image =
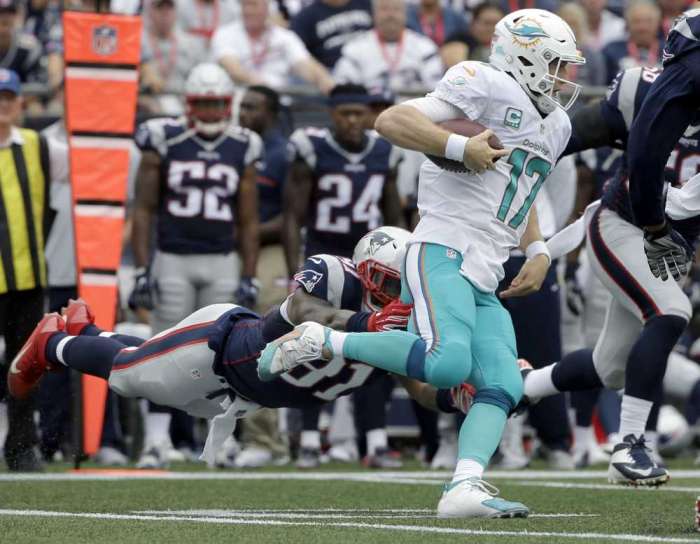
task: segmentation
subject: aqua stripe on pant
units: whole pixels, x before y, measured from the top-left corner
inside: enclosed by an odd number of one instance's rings
[[[454,250],[437,244],[414,244],[409,247],[402,277],[402,301],[415,304],[408,332],[373,333],[351,333],[347,335],[343,350],[344,357],[360,360],[395,373],[415,378],[438,387],[451,387],[467,381],[477,389],[475,403],[460,432],[460,458],[473,458],[485,465],[497,446],[506,416],[522,397],[522,381],[517,365],[515,337],[510,316],[493,293],[480,292],[460,272],[463,257]]]

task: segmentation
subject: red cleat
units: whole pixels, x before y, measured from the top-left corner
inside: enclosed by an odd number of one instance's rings
[[[8,371],[7,381],[10,394],[17,399],[23,399],[28,397],[46,371],[51,369],[50,363],[46,360],[45,353],[47,341],[53,333],[63,331],[66,327],[63,319],[58,313],[51,313],[44,316],[13,360]]]
[[[95,320],[95,316],[89,306],[82,298],[76,300],[70,299],[67,307],[63,310],[62,314],[66,324],[66,333],[72,336],[79,336],[83,330],[87,325],[94,324]]]

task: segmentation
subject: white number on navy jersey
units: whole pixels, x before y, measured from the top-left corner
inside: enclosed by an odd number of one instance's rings
[[[348,206],[352,201],[353,182],[348,176],[341,174],[328,174],[321,177],[318,182],[319,188],[325,191],[335,191],[335,196],[330,196],[319,200],[317,210],[316,230],[325,232],[344,233],[350,232],[352,222],[368,222],[368,231],[379,227],[381,215],[378,204],[382,194],[384,179],[384,174],[375,174],[370,177],[363,191],[352,208],[351,216],[338,215],[333,219],[333,211]]]
[[[334,358],[323,366],[318,368],[306,363],[300,366],[310,371],[299,378],[295,378],[288,373],[283,374],[279,377],[294,387],[311,388],[315,386],[324,379],[334,377],[345,368],[350,368],[353,372],[349,379],[343,383],[339,383],[332,386],[325,390],[318,391],[314,391],[313,395],[318,398],[325,401],[330,401],[334,400],[343,393],[349,390],[357,388],[364,384],[374,369],[368,365],[357,363],[347,364],[344,358],[339,356]]]
[[[214,164],[207,169],[204,161],[171,161],[169,170],[168,179],[169,188],[179,194],[187,197],[184,203],[178,200],[172,200],[168,202],[168,212],[177,217],[192,217],[202,214],[205,219],[223,221],[232,221],[233,213],[228,200],[235,194],[239,179],[238,173],[233,167],[223,164]],[[223,181],[226,185],[216,185],[205,188],[194,185],[183,185],[184,179],[195,180],[207,179],[215,181]]]
[[[683,184],[691,177],[700,172],[700,154],[696,153],[685,156],[682,160],[678,159],[679,150],[675,149],[670,155],[666,165],[666,168],[676,171],[678,175],[678,181]]]

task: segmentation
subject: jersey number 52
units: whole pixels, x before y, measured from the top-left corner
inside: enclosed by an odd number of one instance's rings
[[[185,197],[184,201],[180,199],[171,199],[168,203],[168,212],[177,217],[194,217],[200,215],[209,220],[228,221],[233,220],[233,215],[230,202],[237,189],[239,178],[238,173],[233,167],[220,163],[207,166],[204,161],[171,161],[168,175],[168,188],[178,195]],[[200,184],[184,183],[187,181],[201,182]],[[202,184],[207,179],[210,183]]]

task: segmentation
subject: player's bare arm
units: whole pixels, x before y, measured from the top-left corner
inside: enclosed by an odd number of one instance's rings
[[[385,181],[381,201],[384,224],[393,226],[404,227],[401,205],[397,183],[397,173],[394,169]]]
[[[428,154],[447,157],[446,150],[451,133],[441,128],[429,117],[414,106],[404,104],[391,107],[382,113],[376,120],[375,127],[378,132],[396,145]],[[488,139],[494,134],[492,130],[487,130],[467,140],[463,153],[463,163],[471,170],[478,172],[494,168],[494,159],[507,155],[510,151],[493,149],[488,143]]]
[[[528,259],[523,266],[508,288],[500,293],[500,298],[509,298],[528,295],[538,291],[543,283],[551,262],[547,248],[540,231],[536,210],[534,206],[530,212],[527,226],[521,238],[520,248],[525,252]]]
[[[301,246],[301,238],[300,229],[308,210],[308,206],[312,185],[312,174],[310,168],[301,161],[297,160],[291,165],[288,183],[285,184],[283,199],[283,220],[282,239],[287,267],[288,277],[292,277],[298,269]]]
[[[150,253],[149,243],[151,236],[152,219],[157,210],[159,198],[160,168],[161,161],[159,155],[153,151],[145,151],[142,156],[136,180],[135,195],[131,241],[136,268],[148,266]]]
[[[347,321],[355,312],[348,310],[339,309],[335,308],[327,301],[309,294],[302,289],[298,289],[288,298],[287,307],[287,314],[289,318],[293,323],[298,324],[308,321],[312,321],[317,322],[334,329],[342,331],[346,330]]]
[[[259,247],[258,191],[256,181],[256,169],[254,165],[248,165],[245,170],[239,185],[237,197],[237,208],[238,228],[240,232],[239,240],[242,263],[242,276],[255,277]]]

